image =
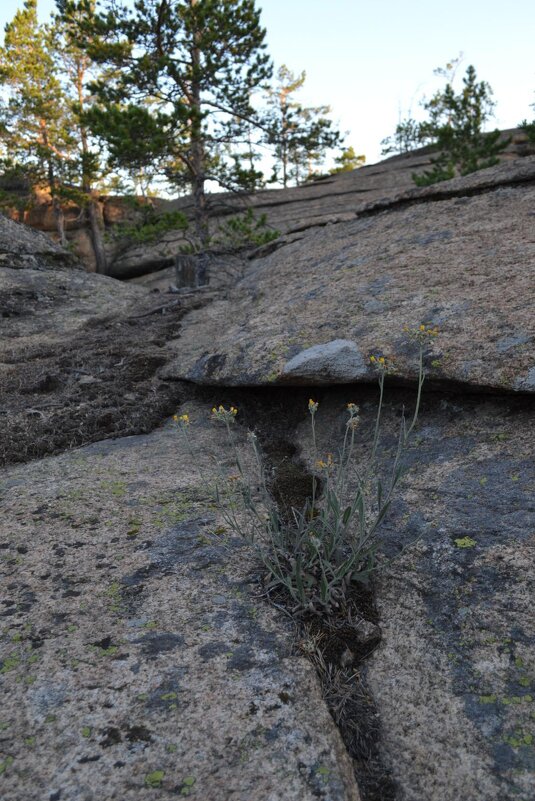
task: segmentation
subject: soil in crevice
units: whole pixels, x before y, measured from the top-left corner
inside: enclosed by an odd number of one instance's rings
[[[59,348],[55,343],[36,346],[19,353],[15,349],[10,360],[9,351],[4,358],[0,395],[0,466],[27,461],[62,452],[70,448],[109,438],[147,433],[157,427],[165,417],[171,415],[184,396],[182,384],[165,382],[157,378],[157,372],[168,359],[164,345],[179,333],[181,319],[187,308],[172,308],[167,312],[131,318],[124,317],[108,322],[96,322],[88,325]]]
[[[355,775],[362,801],[396,801],[398,795],[396,783],[382,757],[380,721],[376,706],[365,680],[365,662],[380,642],[379,617],[375,601],[375,587],[371,584],[357,588],[349,600],[348,607],[337,617],[325,618],[311,614],[296,620],[300,630],[299,650],[311,660],[318,672],[326,702],[354,764]],[[239,408],[239,422],[257,434],[265,460],[270,490],[282,514],[286,515],[292,507],[301,510],[311,495],[312,475],[298,455],[296,429],[303,420],[311,390],[307,388],[299,389],[274,388],[267,391],[260,389],[232,389],[192,387],[196,397],[203,400],[210,407],[221,403],[226,406],[234,405]],[[363,638],[358,632],[359,621],[369,628],[369,635]],[[278,606],[290,606],[287,598],[279,594],[275,600]],[[313,396],[320,399],[327,390],[314,390]]]

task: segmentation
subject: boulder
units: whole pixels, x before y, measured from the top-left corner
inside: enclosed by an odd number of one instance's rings
[[[301,382],[305,383],[330,384],[354,382],[358,377],[367,375],[367,364],[354,342],[348,340],[338,339],[320,345],[316,345],[301,352],[288,361],[283,368],[281,378],[296,383]]]

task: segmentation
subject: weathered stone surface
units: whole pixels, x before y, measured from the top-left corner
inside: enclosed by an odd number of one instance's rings
[[[375,718],[357,737],[380,737],[373,782],[362,781],[363,801],[392,798],[390,783],[382,794],[380,768],[395,779],[398,797],[412,801],[531,801],[535,793],[533,709],[535,693],[533,602],[534,496],[533,451],[535,370],[533,213],[535,160],[526,158],[438,187],[418,190],[401,188],[381,191],[389,163],[358,178],[371,181],[366,202],[355,202],[355,191],[328,193],[356,176],[296,192],[294,212],[293,231],[250,262],[220,260],[210,289],[186,296],[152,294],[149,289],[166,289],[170,278],[154,275],[135,286],[92,275],[48,268],[67,263],[60,249],[49,251],[20,226],[8,229],[6,267],[0,270],[0,311],[4,320],[0,353],[1,443],[11,442],[6,461],[23,460],[117,433],[148,431],[168,413],[173,393],[207,398],[184,405],[194,421],[195,458],[191,458],[171,424],[147,435],[102,442],[0,473],[0,566],[5,575],[0,596],[0,795],[8,801],[144,799],[150,794],[189,795],[203,800],[357,799],[348,757],[326,711],[313,670],[295,647],[295,631],[257,596],[251,555],[227,534],[197,469],[212,478],[215,460],[233,466],[222,432],[207,422],[207,411],[221,393],[154,377],[160,366],[165,376],[206,384],[250,384],[255,388],[229,391],[251,428],[261,415],[285,473],[305,479],[295,453],[312,464],[305,393],[291,384],[323,384],[309,393],[321,403],[316,420],[320,453],[336,453],[348,401],[362,405],[357,453],[366,455],[376,407],[368,355],[384,353],[396,363],[395,379],[388,378],[380,469],[388,475],[403,406],[410,410],[415,390],[394,388],[394,380],[414,384],[416,349],[401,333],[402,324],[437,323],[442,331],[425,358],[429,375],[421,418],[408,457],[411,470],[381,530],[383,567],[375,588],[380,620],[364,620],[361,643],[381,641],[370,660],[354,668]],[[303,426],[295,432],[296,398],[303,396]],[[355,653],[342,653],[339,664],[351,670]],[[466,395],[444,394],[451,383]],[[237,426],[241,450],[246,432]]]
[[[113,279],[77,270],[0,269],[0,464],[26,460],[110,436],[119,436],[149,431],[175,408],[181,396],[180,387],[157,379],[156,372],[167,360],[165,343],[178,335],[181,318],[189,306],[209,301],[209,292],[183,297],[159,295],[139,286],[121,284]]]
[[[295,382],[314,383],[346,383],[355,381],[359,377],[367,375],[367,364],[354,342],[348,340],[338,339],[303,350],[287,362],[283,368],[281,377]]]
[[[86,273],[80,270],[70,272],[51,270],[27,269],[16,270],[0,267],[0,306],[2,317],[6,318],[1,325],[2,331],[2,351],[13,345],[18,348],[50,342],[58,343],[86,326],[103,324],[105,320],[119,317],[137,301],[146,297],[147,291],[134,285],[123,286],[111,278]]]
[[[150,430],[176,407],[180,393],[177,385],[163,384],[154,374],[167,361],[164,346],[168,339],[177,335],[181,317],[188,305],[200,302],[196,297],[160,297],[142,286],[124,285],[111,278],[87,273],[80,269],[65,269],[72,258],[44,236],[22,225],[0,218],[0,228],[5,234],[2,246],[6,257],[0,268],[0,464],[26,460],[113,435],[133,434]]]
[[[31,269],[35,270],[71,268],[81,269],[82,267],[72,255],[57,245],[47,236],[22,224],[9,219],[0,213],[0,266],[15,269]]]
[[[110,264],[116,258],[119,243],[110,234],[114,228],[121,224],[130,224],[141,220],[141,214],[132,198],[110,196],[94,197],[95,212],[103,233],[103,246]],[[66,202],[61,205],[64,214],[63,225],[70,249],[88,271],[96,272],[96,264],[87,215],[82,208],[73,202]],[[45,191],[37,191],[34,205],[21,214],[16,208],[7,213],[11,220],[17,220],[38,231],[46,232],[48,241],[58,242],[57,220],[50,194]],[[157,198],[148,202],[157,205],[161,205]],[[140,198],[139,203],[147,202]]]
[[[212,219],[210,225],[213,233],[230,214],[242,212],[251,206],[257,215],[266,215],[268,224],[286,237],[313,227],[322,227],[331,223],[354,219],[356,215],[371,204],[384,203],[405,195],[417,197],[442,191],[437,186],[426,189],[416,189],[411,175],[429,168],[432,155],[429,148],[422,148],[411,153],[395,156],[357,170],[332,176],[297,187],[263,190],[245,199],[224,193],[214,193],[209,196]],[[154,242],[130,248],[116,257],[111,267],[113,276],[130,277],[165,268],[167,259],[173,257],[188,242],[180,231],[170,232]],[[533,146],[528,146],[525,134],[517,130],[503,131],[503,137],[512,136],[512,141],[501,157],[506,167],[514,159],[534,153]],[[189,196],[170,201],[160,200],[160,207],[167,211],[179,210],[192,219],[193,213]],[[120,209],[120,199],[112,199],[118,203]]]
[[[364,669],[365,683],[376,702],[382,730],[381,750],[398,783],[399,797],[419,801],[504,801],[517,798],[528,801],[535,795],[535,628],[533,610],[535,539],[535,412],[530,398],[489,399],[432,393],[425,396],[422,414],[406,460],[410,470],[381,529],[384,569],[378,574],[377,593],[383,639]],[[362,467],[369,452],[377,397],[374,391],[353,386],[338,390],[323,390],[315,396],[320,402],[315,424],[320,454],[336,451],[343,428],[345,402],[360,403],[362,422],[356,450]],[[412,409],[415,393],[388,392],[379,450],[386,476],[395,452],[401,409]],[[305,403],[299,440],[304,457],[313,462]]]
[[[355,220],[304,231],[297,240],[280,247],[266,257],[254,259],[229,298],[189,315],[176,348],[178,357],[164,374],[201,383],[259,385],[283,380],[286,365],[303,350],[338,339],[350,339],[364,356],[380,351],[395,361],[397,375],[404,380],[415,380],[414,347],[404,341],[403,325],[437,324],[444,333],[429,369],[431,379],[497,389],[532,391],[535,360],[535,247],[533,239],[535,196],[535,158],[530,157],[433,187],[414,191],[398,200],[365,208]],[[321,376],[309,376],[310,385],[321,381]]]
[[[359,801],[350,763],[324,703],[311,664],[294,654],[292,626],[258,597],[250,576],[254,563],[240,542],[224,536],[206,484],[217,476],[211,456],[224,463],[228,456],[225,431],[208,422],[208,409],[191,404],[183,408],[193,418],[196,455],[194,464],[173,423],[149,435],[105,442],[2,472],[2,617],[0,647],[2,801],[39,801],[56,797],[63,801],[144,800],[151,795],[190,796],[204,801],[337,800]]]

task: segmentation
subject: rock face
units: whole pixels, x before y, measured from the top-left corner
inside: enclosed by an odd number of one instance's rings
[[[431,380],[497,389],[534,392],[535,342],[535,247],[533,241],[533,210],[535,206],[535,158],[526,158],[435,187],[412,191],[391,202],[386,201],[362,208],[352,220],[309,229],[290,241],[282,240],[272,254],[254,259],[230,297],[188,317],[186,334],[177,344],[180,354],[165,375],[207,384],[262,385],[289,380],[295,363],[307,358],[310,349],[341,339],[350,340],[366,360],[371,353],[382,353],[393,360],[398,378],[415,380],[414,347],[404,338],[403,327],[429,323],[443,330],[442,345],[428,366]],[[360,362],[339,381],[371,380],[374,371]],[[310,384],[323,383],[322,366],[316,375],[310,368],[306,377]]]
[[[149,429],[174,409],[177,401],[176,388],[163,386],[155,377],[156,371],[167,361],[162,349],[168,337],[177,335],[179,320],[189,300],[171,303],[174,316],[151,311],[165,304],[143,287],[123,285],[113,279],[85,272],[71,256],[49,240],[45,235],[0,217],[0,463],[24,460],[114,434],[129,434]]]
[[[54,243],[46,235],[18,223],[0,214],[0,265],[14,269],[23,268],[40,270],[47,269],[82,269],[82,265],[72,256]]]
[[[206,409],[191,404],[182,409],[196,422],[196,470],[174,424],[149,435],[104,442],[5,472],[1,475],[4,531],[0,541],[10,588],[4,594],[0,672],[2,676],[2,798],[6,801],[41,801],[55,796],[67,801],[118,798],[134,801],[165,794],[217,801],[222,798],[252,801],[280,798],[291,801],[359,801],[349,758],[325,706],[312,665],[293,653],[293,628],[256,596],[249,580],[248,554],[239,541],[222,539],[224,522],[207,508],[206,482],[215,478],[212,457],[226,459],[226,432],[207,421]]]
[[[429,189],[379,186],[393,165],[376,165],[357,179],[370,182],[367,198],[355,202],[355,175],[270,199],[279,211],[286,199],[300,211],[284,237],[249,258],[214,261],[210,288],[180,295],[160,293],[157,275],[136,285],[68,269],[70,257],[43,237],[0,219],[1,403],[0,542],[2,580],[0,642],[0,780],[5,801],[99,801],[110,798],[143,801],[152,794],[235,801],[379,801],[530,801],[535,795],[535,628],[533,623],[535,388],[534,271],[535,159],[528,157]],[[359,629],[364,656],[344,651],[322,666],[320,643],[262,599],[260,567],[252,552],[228,528],[235,507],[225,483],[223,508],[214,504],[213,485],[236,466],[224,429],[207,420],[213,404],[237,405],[236,440],[247,477],[256,476],[246,429],[258,431],[264,475],[305,502],[318,457],[337,456],[349,402],[361,405],[355,452],[361,476],[372,443],[377,399],[371,353],[389,363],[378,449],[378,475],[391,475],[401,419],[415,406],[418,347],[402,328],[438,324],[423,353],[427,374],[420,417],[404,459],[408,472],[380,529],[380,571],[361,597],[371,610]],[[168,417],[174,412],[191,416],[189,446]],[[312,448],[307,403],[310,396],[320,404],[315,421],[317,452]],[[337,731],[325,700],[342,726]]]
[[[531,398],[466,397],[439,392],[426,395],[418,429],[405,459],[410,471],[381,530],[383,563],[392,560],[379,574],[377,593],[383,638],[365,668],[366,684],[375,699],[382,728],[382,754],[391,767],[401,798],[444,801],[488,801],[518,798],[529,800],[535,793],[534,709],[535,705],[535,627],[532,613],[535,503],[535,412]],[[356,451],[362,455],[359,466],[362,471],[371,448],[377,393],[367,388],[350,386],[316,392],[319,405],[316,421],[319,453],[335,450],[343,430],[346,401],[360,403],[362,420]],[[389,390],[380,443],[384,474],[388,476],[403,408],[410,415],[416,393]],[[313,461],[303,402],[303,421],[297,436],[304,458]]]
[[[109,261],[112,262],[118,255],[118,244],[110,234],[115,226],[122,224],[132,224],[142,216],[131,199],[111,196],[96,199],[95,210],[103,235],[103,246]],[[65,234],[71,251],[88,272],[96,272],[96,262],[86,213],[83,208],[72,201],[63,205]],[[47,241],[56,242],[58,238],[56,217],[50,195],[46,192],[40,191],[37,195],[35,204],[21,215],[19,211],[13,209],[10,216],[12,221],[17,220],[37,231],[45,232]],[[155,200],[151,203],[160,203]]]
[[[231,214],[239,213],[251,206],[257,215],[266,215],[268,224],[285,236],[297,234],[312,227],[321,227],[337,221],[352,220],[359,211],[370,204],[395,198],[409,192],[418,194],[412,179],[413,173],[422,172],[430,166],[432,154],[427,147],[414,152],[392,157],[381,162],[353,171],[332,176],[294,188],[263,190],[245,200],[224,194],[210,194],[210,203],[213,216],[211,226],[214,231]],[[167,234],[154,243],[130,248],[115,259],[112,266],[113,274],[118,277],[129,277],[156,270],[159,262],[162,269],[166,266],[166,260],[173,257],[185,243],[182,233],[174,231]],[[511,142],[501,157],[505,165],[518,158],[534,154],[534,147],[527,144],[525,134],[517,130],[503,131],[503,137],[511,137]],[[188,197],[170,201],[160,201],[165,211],[181,211],[191,218],[192,210]]]
[[[302,382],[306,384],[344,383],[356,381],[357,377],[367,375],[367,364],[354,342],[348,340],[338,339],[306,349],[288,361],[283,368],[281,378],[293,382]]]
[[[350,172],[326,177],[311,183],[288,189],[263,190],[246,199],[223,193],[215,193],[210,196],[212,219],[210,225],[214,234],[229,215],[240,213],[251,206],[258,215],[266,215],[269,226],[287,236],[310,228],[353,219],[356,212],[366,205],[414,191],[413,173],[421,172],[430,166],[432,155],[429,148],[422,148],[416,151],[387,159],[382,162]],[[121,224],[131,224],[142,217],[130,198],[109,196],[97,199],[97,211],[104,234],[104,245],[108,258],[110,275],[119,278],[134,278],[166,269],[188,241],[181,231],[170,231],[154,241],[128,247],[125,242],[113,240],[114,227]],[[85,216],[82,209],[73,202],[65,206],[65,228],[70,247],[89,271],[95,272],[95,259]],[[56,221],[49,194],[41,192],[37,204],[24,213],[24,223],[46,233],[52,238],[56,237]],[[500,157],[504,164],[509,164],[511,160],[532,155],[534,149],[523,132],[517,129],[502,132],[503,137],[512,140]],[[154,199],[150,201],[163,211],[180,211],[193,220],[193,210],[188,196],[174,200]]]

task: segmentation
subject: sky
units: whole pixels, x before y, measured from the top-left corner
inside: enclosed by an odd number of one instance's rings
[[[400,117],[425,118],[418,101],[424,96],[430,97],[445,81],[433,76],[433,70],[446,64],[462,52],[464,57],[458,73],[459,82],[469,63],[475,66],[479,80],[486,80],[493,89],[496,108],[490,127],[513,128],[523,119],[535,117],[531,104],[535,102],[535,0],[451,0],[441,3],[424,0],[257,0],[256,6],[262,9],[262,22],[267,31],[268,50],[277,67],[284,63],[295,72],[306,71],[306,82],[298,97],[303,105],[331,105],[332,117],[346,135],[346,146],[351,145],[372,164],[381,158],[381,140],[393,132]],[[0,13],[0,32],[24,0],[4,0]],[[41,20],[45,21],[55,6],[53,0],[38,0]]]

